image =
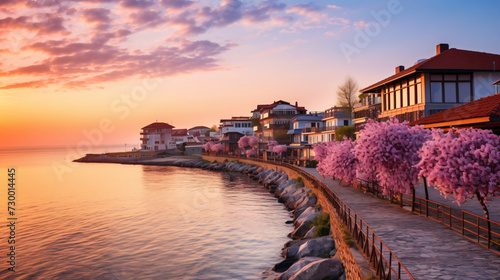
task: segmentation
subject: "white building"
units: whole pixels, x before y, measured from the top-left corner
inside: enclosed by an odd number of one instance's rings
[[[254,135],[252,123],[252,121],[250,117],[233,117],[230,119],[222,119],[220,120],[219,131],[219,135],[223,135],[230,132],[236,132],[240,133],[244,135]]]
[[[174,126],[161,122],[156,122],[142,128],[140,133],[141,137],[141,150],[164,150],[171,149],[175,148],[175,145],[171,145],[172,139],[172,130]]]

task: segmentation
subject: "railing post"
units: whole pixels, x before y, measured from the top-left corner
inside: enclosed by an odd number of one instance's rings
[[[464,237],[464,230],[465,224],[464,215],[464,211],[461,211],[462,217],[461,216],[462,220],[462,234]]]
[[[480,232],[479,221],[479,217],[476,217],[477,223],[476,221],[477,229],[477,243],[480,244]]]

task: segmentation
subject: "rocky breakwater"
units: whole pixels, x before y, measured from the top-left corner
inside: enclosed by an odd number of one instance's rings
[[[312,280],[333,279],[345,280],[344,268],[341,262],[334,257],[336,253],[335,242],[331,234],[328,214],[322,211],[321,206],[317,204],[317,198],[310,189],[303,185],[301,178],[291,180],[285,172],[266,169],[253,165],[243,164],[236,162],[215,163],[182,164],[185,166],[200,167],[211,170],[230,171],[245,173],[268,189],[272,193],[292,212],[294,229],[289,235],[292,240],[285,244],[282,253],[284,260],[277,264],[271,269],[263,272],[263,279],[291,280],[306,279]]]

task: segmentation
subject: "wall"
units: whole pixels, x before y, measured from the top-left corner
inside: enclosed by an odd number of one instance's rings
[[[473,75],[474,100],[480,99],[480,98],[495,94],[495,87],[492,83],[500,79],[500,72],[475,72]],[[500,69],[500,62],[499,60],[497,67]]]
[[[334,239],[335,241],[337,253],[335,257],[341,261],[344,266],[346,273],[346,279],[366,279],[371,275],[363,275],[362,270],[358,262],[364,267],[363,271],[370,271],[367,263],[364,258],[355,258],[350,248],[343,240],[343,233],[340,228],[337,214],[333,206],[323,194],[323,192],[312,182],[303,177],[305,186],[312,190],[317,197],[323,211],[329,213],[330,217],[330,222]],[[242,163],[255,165],[267,169],[272,169],[278,171],[282,170],[287,173],[289,178],[298,179],[296,178],[301,177],[299,173],[294,170],[285,167],[264,162],[260,162],[246,159],[240,159],[221,157],[203,155],[202,158],[212,162],[215,160],[222,162],[227,159],[229,161],[233,161],[237,160]],[[371,272],[365,272],[365,274],[369,274]]]

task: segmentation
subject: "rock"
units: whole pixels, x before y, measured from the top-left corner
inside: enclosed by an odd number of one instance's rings
[[[317,200],[316,196],[313,194],[308,194],[308,195],[304,197],[295,203],[292,207],[295,209],[303,208],[304,207],[308,207],[316,204]]]
[[[314,226],[310,228],[310,230],[302,237],[305,239],[313,238],[317,228],[317,226]]]
[[[296,190],[289,198],[285,203],[286,206],[290,209],[294,209],[294,206],[296,202],[307,196],[310,191],[310,189],[304,187]]]
[[[297,182],[296,181],[295,179],[291,179],[281,184],[276,188],[275,192],[275,196],[281,196],[284,190],[291,185],[293,185]]]
[[[287,270],[276,278],[276,280],[287,280],[289,279],[304,267],[313,262],[317,261],[322,260],[321,258],[313,257],[306,257],[297,261]]]
[[[297,260],[290,259],[286,259],[274,265],[272,269],[273,271],[281,273],[289,269]]]
[[[317,238],[309,239],[306,242],[299,246],[294,246],[286,248],[283,252],[283,256],[287,259],[292,258],[302,258],[308,256],[312,256],[317,257],[329,254],[332,249],[334,248],[335,244],[334,240],[329,236],[325,236]]]
[[[298,218],[299,220],[301,216],[304,215],[304,217],[309,216],[307,215],[313,214],[319,211],[319,207],[315,206],[309,206],[311,207],[297,209],[293,212],[294,220],[295,222]]]
[[[318,216],[325,213],[322,211],[318,211],[313,213],[308,212],[303,213],[299,218],[294,221],[294,226],[297,227],[304,223],[304,222],[308,222],[310,225],[314,219]]]
[[[303,267],[291,277],[290,276],[289,280],[300,280],[304,279],[313,280],[321,280],[325,278],[337,280],[341,278],[344,273],[344,269],[342,263],[335,259],[323,259],[308,263]]]

